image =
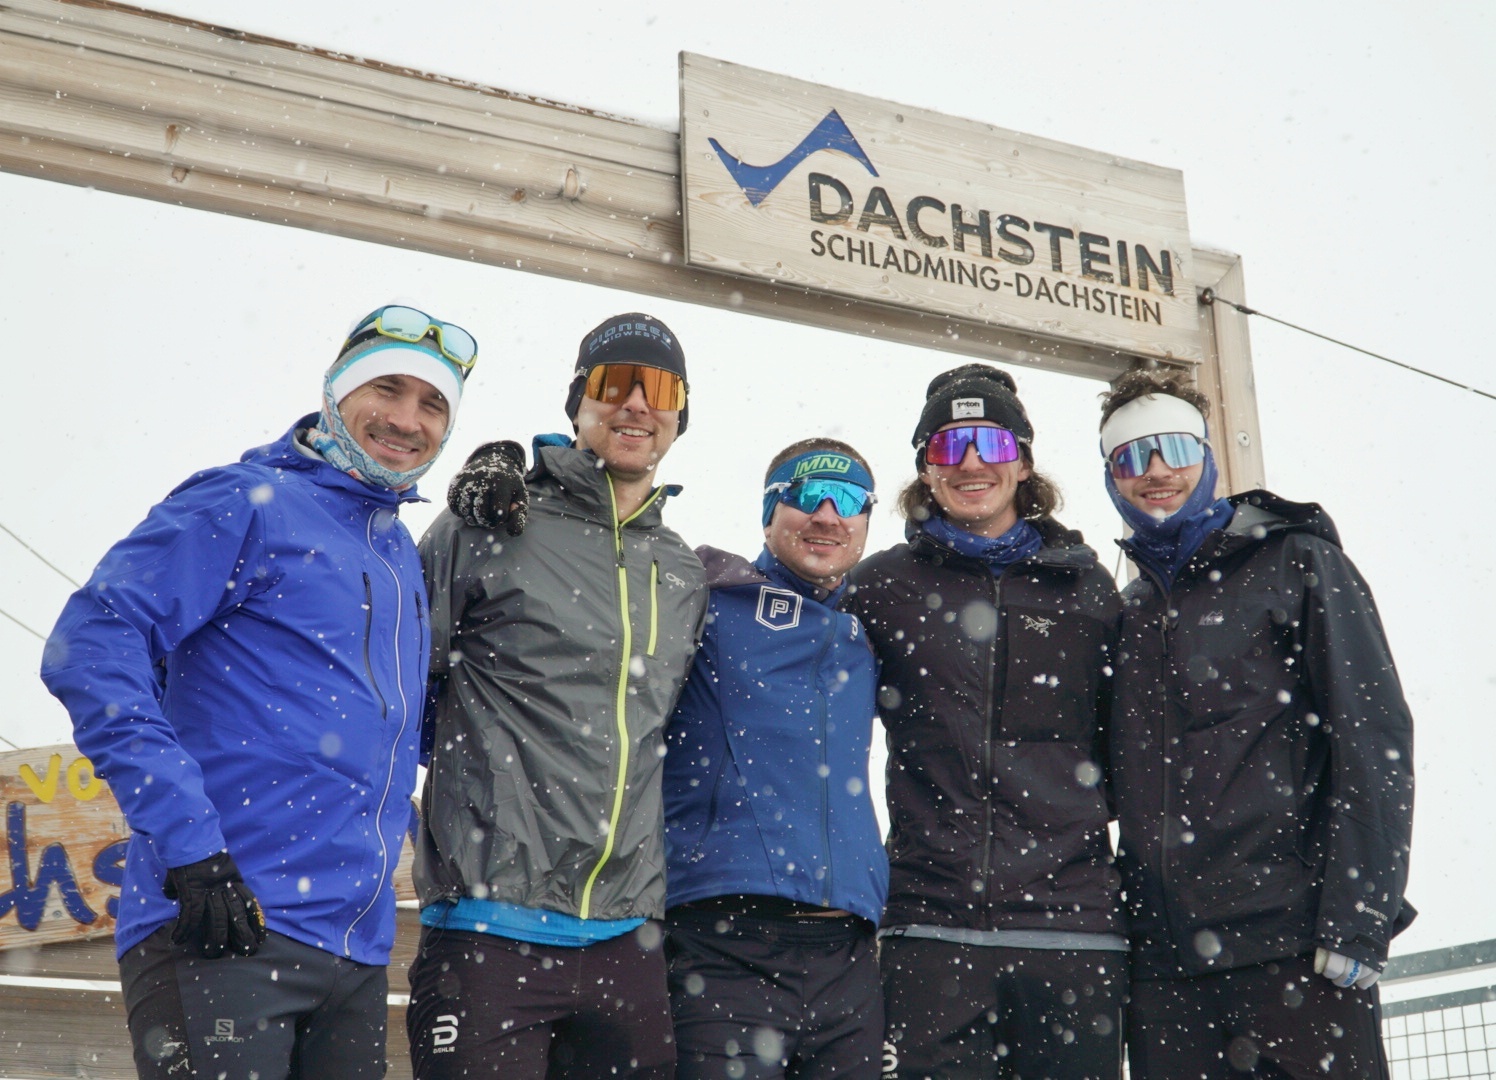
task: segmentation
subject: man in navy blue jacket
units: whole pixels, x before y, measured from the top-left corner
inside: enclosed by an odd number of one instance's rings
[[[447,440],[478,346],[467,332],[408,307],[386,306],[357,323],[325,377],[322,410],[299,420],[276,442],[249,450],[238,463],[197,472],[157,505],[134,531],[108,551],[87,584],[69,599],[46,646],[41,677],[71,713],[77,744],[109,783],[131,829],[115,937],[139,1076],[380,1077],[385,1072],[386,970],[394,934],[394,872],[410,815],[429,652],[425,586],[415,544],[396,514]]]
[[[765,549],[754,562],[707,547],[697,549],[707,572],[710,600],[705,635],[667,733],[664,787],[667,833],[667,952],[680,1079],[875,1076],[880,1068],[884,1022],[874,933],[887,895],[888,868],[868,788],[868,756],[876,704],[877,664],[858,619],[836,610],[845,573],[861,558],[875,486],[864,458],[836,439],[810,439],[782,450],[769,465],[763,504]]]

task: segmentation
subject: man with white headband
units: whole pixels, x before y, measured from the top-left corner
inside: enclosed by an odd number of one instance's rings
[[[393,876],[409,821],[430,645],[425,588],[415,543],[396,515],[447,440],[478,346],[467,332],[410,307],[386,306],[359,320],[324,379],[323,410],[300,418],[278,441],[247,451],[238,463],[198,471],[154,508],[134,531],[107,552],[87,584],[70,598],[46,645],[41,676],[71,714],[77,744],[109,783],[131,829],[115,930],[128,1023],[140,1077],[379,1077],[385,1075],[387,968],[394,932]]]
[[[1126,588],[1110,738],[1112,781],[1120,827],[1119,857],[1131,919],[1133,976],[1127,1043],[1134,1080],[1260,1076],[1357,1080],[1389,1076],[1380,1041],[1379,977],[1392,939],[1416,914],[1405,900],[1413,803],[1412,722],[1371,592],[1341,547],[1336,528],[1318,504],[1292,503],[1262,489],[1221,499],[1205,418],[1210,402],[1181,375],[1139,369],[1124,375],[1104,397],[1101,442],[1108,492],[1133,534],[1122,545],[1142,573]]]

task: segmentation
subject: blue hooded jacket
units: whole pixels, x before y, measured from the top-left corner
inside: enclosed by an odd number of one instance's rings
[[[704,638],[668,729],[663,782],[667,833],[667,906],[738,893],[773,896],[850,912],[876,923],[881,917],[888,889],[888,865],[868,788],[868,757],[876,709],[877,663],[859,620],[834,608],[838,597],[793,575],[766,550],[754,562],[704,546],[696,551],[706,568],[710,599]]]
[[[297,450],[294,432],[316,423],[311,415],[276,442],[247,452],[240,463],[198,472],[152,509],[144,521],[106,554],[86,585],[69,599],[46,645],[41,676],[72,716],[77,745],[110,785],[132,831],[118,908],[116,942],[120,955],[177,915],[178,904],[162,894],[166,871],[228,849],[261,903],[269,930],[364,964],[387,964],[394,933],[393,875],[410,818],[429,646],[425,588],[415,544],[397,516],[398,505],[417,496],[373,487]]]

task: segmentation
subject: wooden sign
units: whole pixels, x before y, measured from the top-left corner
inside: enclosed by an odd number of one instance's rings
[[[107,785],[95,776],[90,762],[69,744],[18,751],[0,755],[0,803],[4,806],[6,855],[0,872],[0,950],[20,945],[112,935],[129,829]]]
[[[0,754],[0,805],[4,806],[6,854],[0,865],[0,950],[113,935],[129,829],[108,786],[94,775],[91,763],[69,744]],[[408,834],[395,875],[397,899],[413,899],[410,871],[413,851]]]
[[[681,57],[682,173],[686,258],[692,265],[936,314],[974,320],[1159,358],[1198,360],[1203,356],[1190,263],[1191,250],[1181,172],[809,83],[684,52]]]

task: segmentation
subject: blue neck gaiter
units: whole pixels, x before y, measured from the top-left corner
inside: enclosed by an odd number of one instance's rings
[[[932,516],[921,527],[923,532],[942,545],[961,555],[977,559],[985,563],[996,576],[1009,566],[1032,555],[1042,547],[1042,539],[1032,524],[1021,518],[1001,536],[994,538],[984,537],[961,528],[941,516]]]
[[[1210,533],[1225,527],[1232,519],[1234,508],[1225,498],[1214,499],[1218,473],[1211,448],[1207,445],[1200,479],[1183,506],[1168,517],[1160,519],[1134,506],[1116,488],[1109,465],[1104,465],[1106,489],[1119,513],[1135,534],[1125,544],[1139,560],[1162,579],[1166,588],[1170,588],[1179,571],[1200,548]]]

